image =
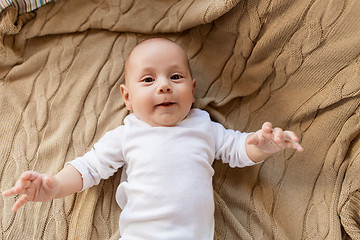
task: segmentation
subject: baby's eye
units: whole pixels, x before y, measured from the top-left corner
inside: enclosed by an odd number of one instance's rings
[[[147,83],[150,83],[154,81],[154,79],[150,77],[146,77],[148,78],[144,78],[143,81]]]
[[[178,80],[182,78],[182,76],[178,74],[175,74],[171,76],[170,79],[174,80]]]

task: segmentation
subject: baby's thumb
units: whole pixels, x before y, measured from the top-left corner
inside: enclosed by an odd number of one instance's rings
[[[249,135],[248,136],[246,140],[246,143],[250,145],[257,145],[259,141],[258,137],[256,133],[253,133]]]
[[[54,188],[56,185],[56,183],[53,176],[44,176],[44,180],[43,178],[44,183],[44,187],[46,187],[48,189]]]

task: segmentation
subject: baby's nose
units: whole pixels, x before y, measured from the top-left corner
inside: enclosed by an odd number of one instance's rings
[[[173,91],[172,90],[170,87],[163,87],[165,88],[160,88],[160,92],[162,93],[167,92],[169,93]]]
[[[171,85],[169,81],[167,80],[169,79],[162,79],[162,81],[159,79],[158,93],[172,93],[173,90]]]

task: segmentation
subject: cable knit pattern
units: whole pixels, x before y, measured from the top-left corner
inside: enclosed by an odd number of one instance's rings
[[[231,168],[217,160],[214,165],[215,227],[215,239],[360,239],[359,213],[360,159],[360,75],[360,2],[356,0],[181,0],[157,0],[151,1],[129,0],[62,0],[45,5],[33,12],[19,15],[17,9],[9,7],[0,13],[0,158],[0,191],[11,187],[22,172],[29,169],[53,175],[62,168],[64,163],[84,154],[107,131],[121,124],[127,112],[118,87],[124,80],[123,71],[124,61],[132,48],[143,39],[154,36],[169,37],[186,49],[197,85],[195,106],[207,110],[213,119],[230,128],[243,131],[255,131],[266,121],[271,121],[274,125],[293,130],[300,138],[305,151],[300,153],[289,150],[276,154],[262,164],[247,168]],[[114,193],[122,175],[120,170],[115,176],[84,192],[46,203],[30,203],[14,214],[10,210],[16,198],[0,198],[1,216],[1,239],[115,239],[119,238],[118,221],[120,210],[115,201]]]

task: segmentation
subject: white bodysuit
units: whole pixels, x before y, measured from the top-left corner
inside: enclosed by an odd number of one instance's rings
[[[187,118],[173,127],[152,127],[136,118],[134,114],[129,115],[124,119],[125,124],[105,134],[87,154],[70,162],[81,174],[83,179],[83,190],[99,183],[101,179],[107,179],[122,167],[126,170],[127,179],[121,182],[116,193],[116,200],[122,210],[119,221],[121,239],[142,240],[212,240],[214,235],[214,206],[212,182],[214,171],[211,165],[214,159],[219,159],[233,167],[242,167],[256,164],[248,158],[245,149],[245,139],[248,134],[232,130],[227,130],[221,125],[211,121],[208,113],[198,109],[192,109]]]

